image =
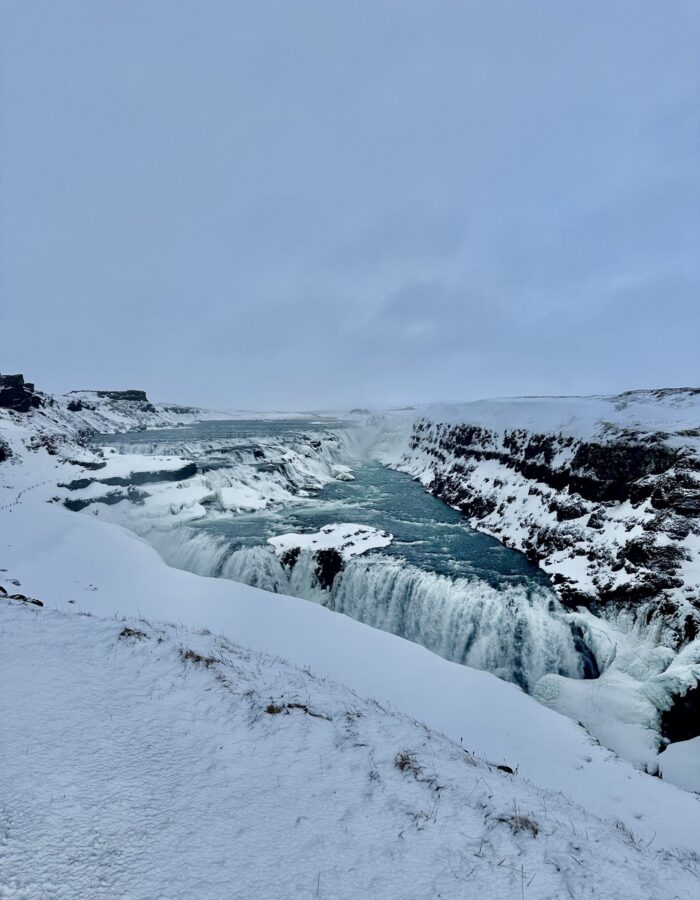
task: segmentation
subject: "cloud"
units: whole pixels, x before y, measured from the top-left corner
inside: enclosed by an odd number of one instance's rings
[[[3,369],[20,369],[51,390],[85,385],[142,386],[155,396],[221,405],[268,406],[453,399],[505,393],[615,390],[645,383],[698,382],[700,373],[688,343],[700,330],[698,130],[700,6],[682,1],[669,10],[649,0],[571,5],[547,0],[527,8],[515,0],[474,3],[320,2],[240,4],[211,0],[206,13],[165,2],[106,4],[38,1],[3,5],[0,122],[3,134],[0,260]]]

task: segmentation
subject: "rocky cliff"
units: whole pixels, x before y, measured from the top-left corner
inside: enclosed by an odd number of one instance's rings
[[[464,512],[475,526],[525,553],[549,574],[562,600],[572,608],[583,606],[600,615],[627,615],[636,626],[661,628],[677,648],[695,639],[700,632],[700,389],[631,392],[611,398],[544,398],[469,404],[453,409],[428,410],[414,423],[408,447],[396,466],[420,478],[430,491]]]

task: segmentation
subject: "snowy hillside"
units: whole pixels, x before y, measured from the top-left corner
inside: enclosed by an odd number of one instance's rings
[[[620,825],[597,818],[561,795],[537,787],[518,774],[498,769],[479,753],[332,682],[224,638],[140,619],[103,619],[56,612],[17,601],[0,601],[2,621],[0,671],[3,683],[16,685],[0,694],[0,718],[14,727],[3,730],[0,838],[0,889],[2,896],[52,900],[128,896],[132,898],[331,897],[335,898],[532,897],[695,898],[698,884],[697,861],[687,853],[667,853]]]
[[[117,433],[137,430],[172,427],[199,421],[274,416],[275,413],[253,413],[246,411],[204,409],[172,403],[152,403],[142,390],[76,390],[63,395],[48,394],[36,389],[33,383],[26,382],[22,375],[0,375],[0,429],[11,433],[14,425],[31,428],[35,446],[43,443],[51,450],[66,440],[82,440],[90,433]],[[284,415],[304,417],[305,413]]]

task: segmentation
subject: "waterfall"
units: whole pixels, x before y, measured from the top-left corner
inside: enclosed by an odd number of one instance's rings
[[[292,570],[286,569],[266,546],[234,548],[223,538],[193,527],[150,532],[147,537],[169,564],[203,575],[226,578],[274,592],[284,593],[317,602],[369,625],[405,637],[454,662],[486,670],[529,691],[544,674],[553,673],[579,678],[585,675],[585,659],[565,611],[552,593],[537,585],[510,584],[498,588],[477,577],[452,578],[411,566],[401,558],[374,552],[348,560],[328,592],[322,589],[316,577],[316,562],[310,553],[302,552]]]

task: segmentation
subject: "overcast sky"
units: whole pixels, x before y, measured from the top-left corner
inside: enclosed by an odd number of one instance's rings
[[[250,0],[85,0],[0,0],[1,129],[0,372],[22,371],[46,390],[98,387],[144,387],[153,398],[248,408],[389,404],[515,394],[614,392],[633,387],[700,384],[700,3],[696,0],[479,0],[349,0]]]

